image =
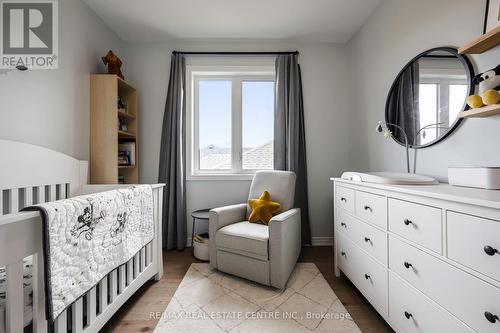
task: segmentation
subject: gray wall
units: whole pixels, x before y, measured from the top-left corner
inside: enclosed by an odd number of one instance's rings
[[[164,107],[168,82],[170,54],[172,50],[197,50],[256,51],[299,50],[303,77],[309,186],[312,232],[313,237],[331,237],[333,233],[332,222],[332,192],[329,177],[339,175],[341,171],[347,168],[348,149],[347,144],[347,86],[344,81],[347,76],[347,60],[344,45],[269,41],[264,42],[229,43],[215,42],[175,42],[167,44],[125,44],[125,56],[127,63],[128,79],[139,88],[141,113],[140,130],[142,134],[140,144],[142,164],[141,169],[141,182],[157,182],[159,146]],[[187,214],[196,209],[245,202],[248,194],[249,181],[196,181],[187,181]]]
[[[104,71],[101,58],[110,48],[120,53],[122,46],[121,40],[80,0],[60,0],[59,5],[59,70],[36,70],[24,72],[14,71],[0,77],[0,138],[30,143],[50,148],[70,155],[80,159],[89,159],[89,74]]]
[[[385,0],[375,11],[361,29],[348,44],[348,52],[351,63],[349,110],[350,121],[349,169],[362,170],[406,171],[404,149],[392,140],[387,140],[381,135],[375,132],[377,122],[384,119],[384,110],[386,97],[393,80],[402,67],[415,55],[427,49],[440,46],[460,46],[482,33],[485,1],[459,0],[421,0],[417,1],[405,0]],[[483,119],[466,119],[460,128],[446,140],[432,147],[419,150],[417,172],[436,176],[443,181],[447,181],[447,166],[471,166],[500,165],[500,155],[497,148],[500,141],[500,116]],[[500,61],[500,47],[472,58],[480,71],[495,67]]]

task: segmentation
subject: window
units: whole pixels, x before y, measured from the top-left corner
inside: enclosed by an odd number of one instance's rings
[[[187,74],[188,78],[188,124],[189,128],[188,153],[188,164],[190,177],[250,175],[257,170],[273,169],[274,105],[274,67],[206,67],[188,66]]]
[[[442,125],[427,129],[425,137],[420,136],[420,144],[426,144],[435,140],[439,135],[439,133],[444,131],[455,122],[459,113],[463,107],[463,102],[467,95],[468,84],[452,83],[442,80],[427,80],[428,83],[419,84],[419,88],[420,128],[431,124],[442,123]]]

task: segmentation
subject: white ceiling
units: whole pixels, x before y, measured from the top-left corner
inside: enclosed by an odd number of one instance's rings
[[[123,40],[133,42],[162,41],[177,39],[287,39],[326,42],[337,42],[342,43],[348,41],[382,0],[105,0],[84,0]]]

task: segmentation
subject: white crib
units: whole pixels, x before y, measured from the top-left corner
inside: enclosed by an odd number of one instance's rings
[[[51,201],[81,194],[93,193],[129,185],[87,185],[88,163],[48,149],[28,144],[4,140],[0,140],[0,267],[6,267],[6,293],[4,323],[1,323],[0,332],[17,333],[23,332],[24,327],[23,318],[24,307],[23,286],[23,259],[32,255],[33,261],[33,313],[32,324],[33,332],[48,332],[48,327],[45,314],[41,220],[38,212],[18,212],[21,208],[37,203]],[[163,274],[161,232],[161,217],[163,184],[153,184],[155,235],[154,240],[148,244],[133,258],[107,275],[100,283],[75,302],[57,318],[54,324],[55,332],[89,333],[98,332],[127,299],[148,280],[153,279],[159,280]]]

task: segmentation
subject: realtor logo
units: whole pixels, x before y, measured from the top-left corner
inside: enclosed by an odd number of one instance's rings
[[[58,65],[58,19],[57,0],[34,0],[30,1],[14,0],[0,0],[1,33],[0,68],[14,68],[18,66],[24,66],[31,69],[55,69]]]

